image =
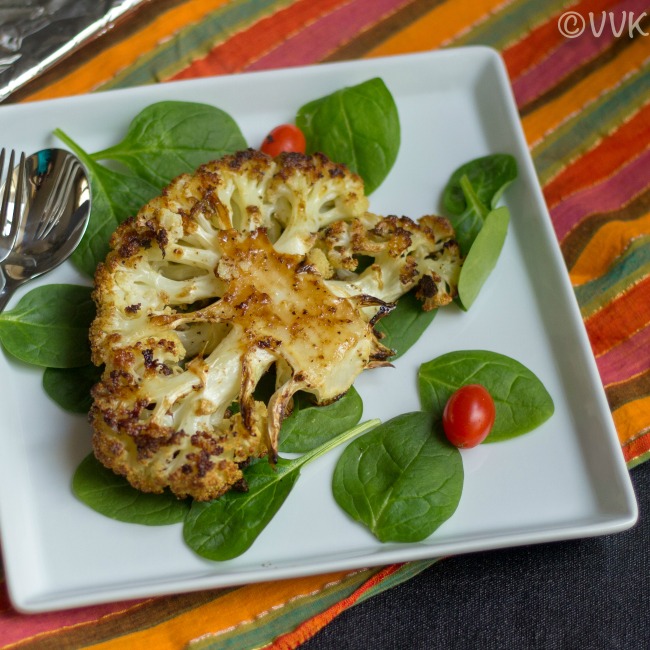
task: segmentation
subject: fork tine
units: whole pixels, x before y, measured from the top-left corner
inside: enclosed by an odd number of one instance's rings
[[[2,235],[7,217],[7,212],[11,189],[11,183],[14,165],[15,154],[14,150],[11,150],[8,169],[6,177],[4,193],[2,200],[2,204],[0,207],[0,218],[2,222],[2,226],[0,229],[0,235]],[[5,151],[3,147],[2,156],[2,161],[4,164],[4,155]],[[2,171],[2,166],[0,166],[0,171]]]
[[[68,195],[73,184],[78,170],[78,162],[73,158],[67,158],[59,174],[54,192],[50,194],[43,210],[43,217],[36,232],[36,238],[41,239],[48,235],[49,233],[56,225],[64,211],[64,200]]]
[[[0,237],[1,237],[4,229],[5,219],[6,215],[5,215],[3,207],[4,201],[0,204]],[[5,156],[6,152],[4,146],[0,152],[0,182],[3,176]]]
[[[18,175],[14,195],[14,208],[9,236],[11,243],[11,248],[14,245],[22,219],[23,198],[25,186],[25,154],[23,151],[20,157]]]
[[[24,196],[26,184],[25,152],[21,153],[16,182],[13,191],[13,209],[10,219],[9,212],[9,206],[14,174],[15,151],[11,150],[9,165],[5,177],[5,187],[0,208],[0,250],[0,262],[4,261],[10,254],[15,244],[24,214]],[[0,175],[4,165],[5,152],[4,147],[0,154]]]

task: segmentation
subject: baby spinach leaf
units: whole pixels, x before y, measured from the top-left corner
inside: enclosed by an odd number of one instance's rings
[[[332,485],[335,500],[352,518],[366,526],[381,542],[418,542],[428,537],[455,512],[461,496],[464,475],[460,452],[446,440],[440,423],[434,421],[429,413],[415,412],[397,416],[350,443],[339,459],[334,473]]]
[[[462,165],[453,172],[443,192],[443,206],[448,215],[460,216],[468,207],[467,195],[459,182],[465,175],[474,189],[479,202],[491,209],[495,208],[502,194],[509,184],[516,179],[518,172],[516,159],[512,155],[506,154],[493,154],[474,159]]]
[[[492,351],[472,350],[450,352],[421,365],[418,376],[419,393],[422,409],[430,413],[436,421],[441,419],[446,402],[454,391],[464,385],[474,383],[482,384],[493,397],[496,409],[495,424],[485,442],[495,442],[511,438],[530,431],[545,422],[554,412],[553,400],[538,377],[521,363],[507,356]]]
[[[477,235],[463,263],[458,282],[458,295],[460,303],[465,310],[469,309],[478,295],[481,288],[496,265],[506,238],[510,216],[508,207],[500,207],[489,212],[484,221],[483,226]]]
[[[85,414],[89,412],[92,402],[90,389],[100,380],[102,369],[92,364],[89,364],[75,368],[46,368],[43,374],[42,384],[47,395],[63,409],[73,413]]]
[[[201,556],[211,560],[222,561],[231,559],[244,553],[253,543],[282,505],[296,482],[303,466],[339,445],[377,425],[378,420],[372,420],[353,428],[321,446],[294,460],[279,459],[275,467],[263,460],[251,464],[244,473],[248,488],[247,492],[230,491],[212,502],[194,502],[186,518],[183,530],[184,539],[188,546]]]
[[[234,119],[221,109],[206,104],[180,101],[163,101],[147,106],[133,119],[123,140],[119,144],[91,155],[94,161],[109,159],[117,161],[125,165],[135,174],[158,188],[162,188],[181,173],[193,172],[199,165],[247,147],[247,143]]]
[[[89,173],[92,199],[92,205],[89,223],[82,239],[71,258],[75,265],[89,276],[93,277],[98,263],[104,260],[109,250],[109,240],[118,225],[128,217],[136,215],[141,206],[159,193],[159,188],[140,178],[109,169],[96,162],[64,133],[57,128],[53,133],[71,148],[84,164]]]
[[[291,414],[282,424],[280,435],[280,451],[292,453],[305,453],[324,443],[356,425],[362,417],[363,405],[361,398],[355,388],[351,387],[341,398],[334,402],[325,406],[317,406],[312,402],[307,394],[300,392],[294,398],[294,406]]]
[[[193,502],[183,528],[184,539],[188,546],[200,556],[216,561],[223,561],[235,558],[245,552],[277,513],[291,491],[299,476],[297,471],[290,471],[290,462],[280,458],[274,469],[266,460],[257,461],[251,464],[246,472],[247,492],[236,492],[232,490],[213,502]]]
[[[357,85],[341,89],[331,94],[308,103],[299,109],[295,122],[305,135],[308,152],[323,152],[332,160],[344,163],[364,179],[366,194],[370,194],[382,183],[395,162],[400,144],[400,125],[398,111],[392,95],[381,78],[374,78]]]
[[[435,317],[437,310],[423,311],[421,302],[415,296],[415,292],[409,292],[400,298],[395,309],[377,323],[375,329],[385,336],[381,339],[382,344],[396,352],[391,360],[397,359],[413,346],[428,327]]]
[[[189,509],[189,502],[180,500],[169,492],[158,494],[145,493],[135,489],[122,477],[117,475],[100,463],[93,454],[89,454],[79,465],[73,477],[72,486],[73,492],[80,501],[94,510],[105,516],[122,522],[156,526],[173,524],[183,521]]]
[[[86,365],[90,360],[90,350],[88,340],[88,329],[95,315],[95,306],[91,296],[91,287],[63,284],[54,284],[35,288],[22,297],[14,308],[0,314],[0,342],[9,353],[24,362],[42,367],[68,368]]]
[[[467,176],[463,176],[459,182],[461,188],[466,199],[466,209],[459,215],[450,215],[450,220],[455,230],[457,240],[463,255],[467,255],[473,243],[484,224],[484,220],[489,212],[488,208],[479,199]]]
[[[518,173],[516,159],[508,154],[494,154],[472,160],[459,167],[451,176],[443,193],[443,205],[456,232],[456,239],[465,258],[459,279],[458,292],[458,302],[466,311],[475,300],[481,288],[496,264],[506,237],[509,220],[509,214],[506,208],[495,208],[506,187],[516,178]]]

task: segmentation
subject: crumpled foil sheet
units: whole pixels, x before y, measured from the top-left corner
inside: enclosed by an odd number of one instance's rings
[[[0,102],[16,90],[70,53],[82,44],[106,31],[119,18],[147,0],[0,0]]]

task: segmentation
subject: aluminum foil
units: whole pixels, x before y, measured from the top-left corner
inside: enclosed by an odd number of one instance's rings
[[[0,101],[56,63],[84,43],[106,31],[119,18],[147,0],[0,0]]]

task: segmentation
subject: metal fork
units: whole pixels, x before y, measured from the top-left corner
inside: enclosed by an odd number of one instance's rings
[[[11,150],[2,199],[0,206],[0,262],[4,261],[10,254],[15,244],[23,216],[25,180],[25,153],[21,153],[17,179],[13,194],[13,204],[11,200],[11,196],[15,159],[15,151]],[[4,147],[0,152],[0,177],[2,174],[6,153]]]
[[[80,164],[76,158],[67,157],[57,177],[54,189],[49,195],[43,209],[35,236],[39,240],[47,236],[54,227],[56,226],[64,212],[71,191],[76,180],[77,173],[80,168]]]

